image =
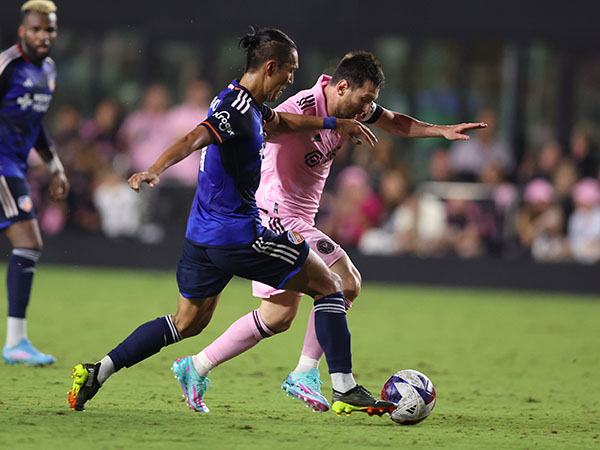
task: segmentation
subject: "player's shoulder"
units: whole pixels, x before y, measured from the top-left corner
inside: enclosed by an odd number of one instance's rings
[[[249,92],[245,89],[239,86],[231,84],[212,100],[211,109],[215,112],[219,110],[227,110],[236,114],[245,115],[251,110],[253,99]]]
[[[276,109],[277,111],[292,112],[307,115],[316,115],[317,104],[322,101],[324,101],[323,89],[324,85],[323,83],[328,81],[327,75],[321,75],[314,86],[310,88],[302,90],[293,95],[279,105]]]
[[[0,53],[0,75],[10,65],[22,59],[22,55],[17,46],[13,45]]]

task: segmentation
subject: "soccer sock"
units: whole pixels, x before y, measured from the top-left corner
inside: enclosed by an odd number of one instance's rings
[[[314,307],[310,313],[307,327],[300,359],[294,372],[306,372],[313,368],[318,368],[321,359],[323,355],[323,350],[318,341],[315,328],[315,319]]]
[[[267,326],[261,318],[258,310],[254,310],[236,321],[219,337],[208,346],[200,353],[192,357],[194,366],[200,375],[206,376],[211,369],[226,361],[231,359],[251,348],[263,339],[274,335],[276,332]]]
[[[314,302],[315,320],[315,328],[317,337],[320,344],[324,351],[329,368],[329,373],[352,373],[351,338],[350,332],[347,325],[344,297],[342,292],[335,292],[319,299]]]
[[[40,256],[41,252],[35,249],[21,248],[14,248],[8,262],[6,282],[7,283],[8,303],[8,317],[26,318],[26,310],[29,302],[35,266]]]
[[[175,326],[170,315],[168,315],[145,323],[140,326],[130,334],[130,335],[108,354],[114,365],[114,372],[118,371],[123,367],[130,367],[147,358],[157,353],[164,347],[173,343],[180,341],[182,338]]]
[[[25,318],[7,317],[6,347],[10,348],[16,346],[22,339],[27,337],[27,322]]]
[[[115,372],[115,367],[113,361],[108,355],[98,362],[101,364],[98,372],[97,379],[100,385],[103,385],[106,380]]]
[[[339,372],[335,373],[331,373],[332,387],[336,392],[344,393],[354,388],[357,384],[355,381],[352,373],[344,373]]]

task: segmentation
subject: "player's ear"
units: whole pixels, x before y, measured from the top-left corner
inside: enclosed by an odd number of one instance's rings
[[[18,35],[20,40],[23,40],[25,36],[25,28],[23,24],[20,24],[18,28]]]
[[[343,79],[336,84],[336,90],[338,94],[338,95],[343,96],[345,92],[349,89],[349,85],[347,80]]]
[[[269,60],[265,63],[266,75],[271,76],[277,71],[277,62],[274,60]]]

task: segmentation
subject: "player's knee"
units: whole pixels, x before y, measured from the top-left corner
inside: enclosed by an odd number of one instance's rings
[[[361,289],[362,279],[357,270],[356,273],[350,274],[344,278],[342,284],[343,291],[345,298],[352,302],[357,298],[360,293]]]
[[[173,317],[173,322],[182,338],[192,337],[201,333],[208,324],[210,320],[209,318],[198,317],[182,316],[176,314]]]
[[[342,280],[340,276],[334,272],[330,271],[329,270],[323,281],[322,285],[321,294],[323,295],[327,295],[331,293],[341,291],[342,289]]]
[[[269,328],[277,333],[281,333],[286,331],[290,328],[293,321],[296,315],[289,313],[276,318],[274,322],[267,324]]]

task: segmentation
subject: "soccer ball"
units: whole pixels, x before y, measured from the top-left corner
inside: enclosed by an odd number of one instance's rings
[[[381,397],[384,400],[393,402],[397,404],[397,408],[392,412],[390,416],[393,421],[399,424],[410,425],[418,423],[422,421],[429,416],[435,405],[436,401],[436,391],[431,381],[423,374],[415,370],[408,369],[399,371],[389,378],[385,383],[382,390]]]

